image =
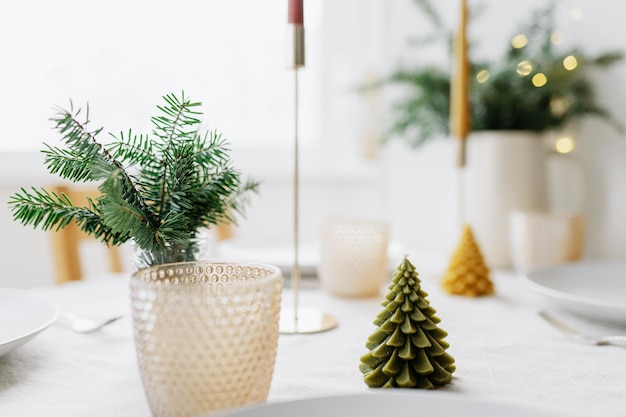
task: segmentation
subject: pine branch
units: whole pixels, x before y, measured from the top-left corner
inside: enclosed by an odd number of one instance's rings
[[[96,140],[96,136],[103,130],[87,131],[88,119],[88,108],[85,121],[81,123],[77,119],[81,111],[80,109],[73,114],[73,106],[71,102],[71,111],[66,111],[59,108],[57,115],[50,120],[55,121],[55,127],[63,136],[62,140],[70,149],[63,149],[46,145],[47,149],[42,152],[46,155],[45,163],[48,170],[52,173],[75,182],[96,180],[100,178],[90,169],[95,159],[104,158],[105,165],[108,161],[102,147]]]
[[[50,171],[75,182],[101,180],[99,188],[101,195],[96,201],[89,201],[88,207],[74,207],[66,196],[35,189],[30,193],[24,190],[13,196],[10,203],[14,218],[24,224],[45,229],[62,228],[74,220],[81,229],[105,242],[116,245],[132,238],[141,249],[163,254],[173,248],[189,248],[199,229],[225,221],[234,221],[233,211],[243,215],[243,206],[248,203],[248,194],[257,189],[258,183],[249,181],[242,185],[239,172],[230,166],[228,142],[217,132],[200,133],[197,107],[201,104],[188,100],[183,93],[180,99],[172,94],[164,96],[165,105],[157,106],[160,114],[152,118],[154,141],[146,135],[134,135],[132,129],[113,137],[115,142],[105,147],[96,140],[102,129],[88,131],[88,111],[84,120],[79,120],[81,109],[60,110],[54,118],[55,128],[62,136],[63,147],[46,146],[47,166]],[[154,256],[155,262],[164,256]]]
[[[169,106],[156,106],[164,115],[156,116],[151,119],[155,127],[153,133],[167,144],[171,144],[192,137],[195,133],[195,129],[188,129],[200,123],[199,119],[194,116],[202,114],[193,110],[193,108],[202,105],[198,102],[193,102],[186,100],[183,92],[180,101],[174,94],[169,94],[163,97],[166,102]]]
[[[45,154],[45,162],[50,173],[57,174],[62,178],[69,179],[76,182],[91,181],[98,179],[92,170],[93,156],[88,154],[82,155],[77,155],[73,152],[44,144],[46,149],[41,152]]]
[[[115,141],[109,145],[108,149],[112,153],[113,157],[123,163],[128,161],[132,165],[141,164],[139,165],[152,164],[156,159],[154,155],[160,147],[160,144],[152,142],[147,134],[134,135],[131,128],[126,136],[121,131],[119,136],[111,135]]]
[[[56,123],[55,127],[63,136],[62,141],[68,146],[67,150],[60,152],[52,152],[52,156],[46,160],[47,167],[51,173],[61,173],[64,167],[69,176],[64,177],[76,183],[86,179],[95,180],[103,179],[115,175],[119,175],[125,183],[125,188],[131,189],[128,195],[134,199],[133,203],[143,209],[147,208],[146,202],[141,198],[141,194],[136,190],[132,180],[123,164],[119,161],[102,145],[97,141],[96,136],[101,132],[102,128],[92,132],[87,130],[89,119],[88,115],[89,111],[87,105],[87,114],[83,123],[78,120],[81,110],[73,111],[73,106],[71,102],[70,112],[59,108],[56,118],[51,119]],[[75,164],[75,160],[82,158],[86,159],[84,165]],[[158,221],[155,219],[151,219],[153,223]]]
[[[164,96],[164,99],[169,106],[156,106],[164,115],[153,117],[152,121],[155,127],[153,131],[155,135],[161,138],[166,145],[162,150],[161,155],[161,165],[162,169],[161,176],[160,204],[157,210],[157,214],[163,213],[168,203],[168,198],[169,188],[167,183],[168,175],[167,170],[176,165],[178,160],[182,158],[182,149],[184,142],[192,139],[197,134],[194,126],[199,124],[200,120],[194,117],[200,113],[192,110],[192,108],[200,106],[199,102],[195,103],[185,99],[184,93],[182,93],[180,101],[175,95],[171,94]]]
[[[40,227],[43,231],[54,230],[60,230],[68,226],[72,221],[76,221],[78,227],[83,231],[93,236],[104,243],[116,245],[125,242],[128,238],[127,233],[115,233],[104,223],[96,208],[96,204],[90,199],[87,207],[75,207],[66,195],[48,191],[42,188],[38,189],[33,187],[31,193],[22,187],[21,192],[13,195],[9,201],[13,214],[14,219],[25,225],[30,225],[34,228]]]

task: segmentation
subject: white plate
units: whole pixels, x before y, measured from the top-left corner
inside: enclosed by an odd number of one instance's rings
[[[55,322],[58,317],[58,311],[57,307],[42,299],[32,295],[22,290],[0,288],[0,356],[10,352],[35,337],[35,336]]]
[[[472,397],[466,394],[454,394],[450,393],[419,390],[399,389],[382,389],[374,390],[367,394],[358,394],[315,398],[263,405],[242,410],[226,415],[232,417],[344,417],[349,416],[370,417],[393,416],[429,416],[448,417],[469,416],[492,417],[549,417],[554,415],[544,413],[535,409]]]
[[[549,300],[554,305],[570,312],[603,322],[622,326],[626,326],[626,262],[582,262],[562,266],[533,271],[522,276],[522,281],[531,289],[537,292]]]

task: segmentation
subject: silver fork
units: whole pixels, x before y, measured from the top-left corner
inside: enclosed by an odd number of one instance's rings
[[[594,337],[584,334],[577,330],[576,330],[557,319],[546,311],[542,309],[538,314],[549,323],[556,328],[567,334],[574,339],[584,343],[601,346],[610,345],[622,347],[626,348],[626,336],[614,335],[598,337]]]
[[[69,312],[63,312],[60,316],[60,320],[64,322],[74,331],[80,333],[89,333],[94,332],[108,325],[117,321],[123,317],[123,315],[116,316],[103,320],[93,320],[80,317],[73,313]]]

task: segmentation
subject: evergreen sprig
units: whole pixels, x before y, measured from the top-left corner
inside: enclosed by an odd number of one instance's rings
[[[46,167],[52,173],[72,182],[98,182],[99,198],[89,201],[87,207],[76,207],[64,193],[60,195],[42,188],[22,189],[9,199],[14,220],[44,230],[60,230],[75,221],[80,229],[109,245],[118,245],[132,239],[142,250],[155,251],[175,245],[189,245],[200,229],[224,222],[235,222],[235,213],[243,214],[251,192],[256,191],[259,184],[252,180],[242,181],[240,172],[231,166],[229,142],[215,131],[203,132],[199,130],[201,113],[198,109],[202,103],[189,101],[182,92],[181,97],[171,94],[163,96],[165,104],[157,106],[160,113],[151,119],[153,126],[152,137],[145,134],[135,135],[132,130],[113,137],[113,142],[105,145],[97,138],[103,129],[89,130],[89,108],[75,110],[71,102],[69,111],[59,108],[52,120],[55,128],[62,136],[61,147],[46,145],[44,150]]]
[[[623,59],[623,51],[610,51],[591,58],[576,48],[556,49],[550,39],[554,31],[555,2],[550,2],[545,6],[534,11],[527,23],[522,24],[518,32],[527,34],[528,44],[521,48],[508,47],[501,59],[490,62],[470,61],[471,84],[470,93],[472,130],[527,130],[541,132],[563,128],[587,116],[597,116],[609,122],[619,130],[623,129],[598,102],[595,96],[593,84],[589,77],[588,69],[608,67]],[[449,135],[450,70],[433,65],[399,68],[380,82],[366,86],[364,90],[386,86],[401,87],[404,94],[393,103],[391,109],[391,123],[384,135],[384,139],[401,138],[416,148],[432,138]],[[432,33],[412,45],[422,46],[427,41],[436,42],[451,51],[452,31],[445,31],[441,18],[429,0],[415,0],[415,4],[430,21]],[[532,70],[526,77],[517,73],[517,65],[525,59],[532,63]],[[578,67],[573,70],[566,70],[563,66],[563,59],[570,55],[576,56]],[[546,75],[548,82],[542,87],[535,87],[532,82],[533,75],[541,72]],[[482,70],[487,70],[491,77],[485,82],[478,82],[475,75]],[[474,17],[476,11],[471,9],[470,17]]]

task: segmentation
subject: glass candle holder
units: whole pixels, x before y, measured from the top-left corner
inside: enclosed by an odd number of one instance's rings
[[[513,265],[516,270],[524,271],[576,261],[581,259],[583,254],[585,237],[585,218],[579,214],[516,211],[511,214],[510,221],[510,243]]]
[[[330,218],[321,225],[321,239],[320,262],[318,269],[318,277],[323,288],[333,295],[349,297],[365,297],[378,295],[387,278],[388,266],[388,246],[390,235],[390,224],[384,221],[364,219]]]

